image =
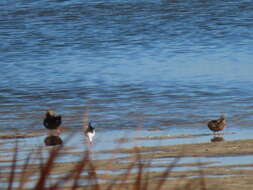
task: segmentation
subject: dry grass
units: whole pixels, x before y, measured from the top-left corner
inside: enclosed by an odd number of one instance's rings
[[[119,190],[123,189],[136,190],[146,190],[151,189],[158,190],[162,189],[168,178],[173,168],[180,158],[176,158],[169,166],[154,179],[148,170],[151,162],[143,164],[141,155],[137,150],[136,155],[136,159],[127,166],[125,172],[118,177],[109,179],[103,182],[99,182],[99,175],[97,175],[97,169],[96,167],[90,158],[89,152],[85,152],[80,160],[74,164],[72,169],[64,172],[56,178],[51,175],[58,158],[65,155],[60,152],[64,149],[63,146],[55,146],[50,150],[48,158],[44,161],[41,148],[33,154],[29,152],[21,168],[18,164],[19,147],[17,142],[13,152],[12,162],[8,176],[0,175],[0,183],[3,183],[3,177],[8,178],[5,181],[7,190],[77,190],[81,189],[102,190],[110,190],[115,189]],[[40,158],[40,166],[38,171],[29,168],[32,158],[35,155]],[[203,189],[205,189],[205,182],[202,183]],[[134,168],[136,172],[132,172]],[[86,171],[87,175],[83,175]],[[37,176],[37,178],[33,177]]]
[[[62,146],[55,146],[50,148],[48,156],[43,159],[43,154],[42,147],[32,153],[28,153],[26,159],[22,160],[23,164],[19,165],[19,146],[17,142],[12,149],[13,153],[10,167],[0,166],[0,189],[2,190],[2,184],[5,184],[6,190],[81,190],[85,189],[94,190],[166,190],[170,189],[181,190],[189,189],[196,190],[219,189],[238,189],[238,185],[242,189],[251,189],[253,176],[251,171],[239,170],[235,170],[235,176],[210,178],[207,176],[213,174],[217,176],[221,175],[227,172],[232,174],[230,168],[238,165],[229,165],[217,168],[212,166],[206,167],[209,163],[181,164],[177,162],[182,158],[178,154],[174,160],[166,164],[151,164],[151,161],[156,157],[155,153],[150,159],[146,159],[140,149],[135,148],[131,155],[132,159],[128,162],[123,162],[119,166],[115,160],[91,160],[91,156],[89,152],[84,152],[79,161],[66,164],[58,162],[58,159],[64,158],[66,147]],[[198,170],[188,171],[175,171],[173,167],[184,166],[197,166]],[[123,171],[123,173],[108,173],[112,171],[110,165],[114,165],[116,169]],[[154,166],[165,168],[158,171],[149,171]],[[32,163],[36,157],[39,164]],[[101,168],[104,172],[104,174],[100,174]],[[4,173],[7,168],[10,170]],[[245,166],[252,166],[250,164]]]

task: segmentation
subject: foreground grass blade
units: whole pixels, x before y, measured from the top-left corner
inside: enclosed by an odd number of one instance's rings
[[[8,183],[8,190],[12,190],[12,188],[14,181],[16,167],[18,154],[18,143],[16,139],[15,145],[14,154],[13,156],[11,170],[10,175]]]
[[[60,146],[58,147],[57,147],[51,150],[50,153],[49,157],[45,165],[42,165],[41,171],[40,172],[40,176],[36,185],[35,184],[35,189],[38,190],[44,190],[46,181],[47,177],[48,178],[51,171],[53,167],[54,162],[56,159],[59,152],[61,148],[61,146]]]
[[[29,154],[26,159],[22,169],[20,180],[20,181],[19,185],[18,190],[22,190],[23,188],[23,187],[28,180],[29,177],[32,173],[28,175],[27,173],[27,169],[30,161],[31,155],[32,154]]]
[[[161,176],[162,180],[160,180],[156,188],[154,189],[156,190],[160,190],[165,182],[166,182],[166,177],[167,179],[168,175],[169,177],[172,170],[175,166],[175,164],[179,161],[180,157],[175,158],[174,160]]]

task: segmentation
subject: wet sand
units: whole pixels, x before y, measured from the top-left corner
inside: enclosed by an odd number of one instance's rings
[[[210,142],[187,144],[181,144],[161,146],[135,146],[127,148],[121,148],[105,150],[94,152],[94,154],[105,154],[116,155],[109,159],[100,160],[94,159],[89,160],[95,168],[97,178],[102,181],[106,185],[101,185],[100,189],[104,189],[114,180],[124,183],[125,174],[131,166],[128,178],[128,183],[123,185],[127,189],[128,186],[132,186],[135,180],[138,176],[137,172],[140,170],[140,161],[145,169],[143,172],[143,183],[147,178],[153,182],[148,185],[149,189],[154,189],[161,179],[165,181],[163,189],[171,188],[173,189],[177,188],[185,189],[185,187],[191,185],[193,189],[201,189],[203,183],[209,189],[239,189],[252,189],[253,185],[253,162],[247,164],[239,162],[235,164],[227,163],[221,165],[217,165],[216,158],[235,157],[246,155],[253,155],[253,139],[238,140]],[[74,161],[72,162],[56,162],[51,173],[50,179],[57,180],[62,175],[72,171],[75,166],[78,162]],[[0,159],[1,171],[0,183],[6,183],[10,175],[10,171],[12,159]],[[63,150],[58,154],[62,157],[69,155],[84,155],[86,151],[72,151],[73,147],[64,146]],[[31,162],[28,166],[29,168],[29,174],[33,174],[33,176],[39,175],[40,164]],[[16,168],[15,181],[19,181],[22,175],[21,170],[23,166],[18,164]],[[180,163],[180,160],[189,157],[196,157],[195,162]],[[180,135],[168,137],[171,138],[196,138],[196,135]],[[14,148],[2,148],[1,146],[0,151],[5,152],[13,153]],[[160,137],[147,137],[145,141],[163,139],[166,137],[162,136]],[[89,173],[82,173],[82,180],[89,179]],[[164,162],[153,162],[171,157],[172,161]],[[210,161],[198,161],[198,159],[203,157],[212,158]],[[163,176],[165,170],[170,170],[168,177],[164,180]],[[36,177],[30,179],[31,182],[36,181]],[[8,139],[8,135],[2,139]],[[32,134],[28,134],[27,139]],[[117,189],[117,185],[112,189]]]
[[[202,143],[190,144],[186,144],[174,145],[162,146],[146,147],[138,146],[131,148],[122,148],[110,150],[101,151],[101,153],[123,153],[134,154],[139,152],[142,153],[142,158],[152,158],[177,157],[198,157],[223,156],[244,155],[248,155],[253,154],[253,139],[246,139],[244,140],[236,140],[232,141],[214,142]]]

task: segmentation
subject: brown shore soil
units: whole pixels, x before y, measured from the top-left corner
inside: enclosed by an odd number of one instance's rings
[[[231,190],[244,189],[253,189],[253,160],[251,164],[240,163],[240,160],[235,164],[216,165],[215,157],[228,157],[248,155],[253,155],[253,139],[238,140],[215,142],[188,144],[182,144],[162,146],[157,146],[149,147],[141,146],[129,148],[121,148],[110,150],[106,150],[97,152],[101,154],[114,154],[121,153],[121,157],[114,157],[113,159],[97,160],[88,159],[84,160],[91,165],[84,166],[84,170],[90,171],[92,165],[92,172],[96,173],[95,178],[102,181],[99,190],[106,190],[113,183],[112,189],[118,190],[121,189],[144,189],[144,186],[151,190],[156,189],[162,183],[162,189],[227,189]],[[81,162],[55,162],[52,167],[50,172],[49,179],[57,180],[60,179],[60,175],[73,171],[75,166]],[[0,159],[1,170],[0,183],[8,183],[11,169],[12,159],[5,160]],[[26,174],[28,176],[35,176],[40,174],[41,164],[30,163],[25,167],[29,168]],[[14,180],[17,183],[24,174],[20,171],[24,165],[17,165]],[[72,149],[65,146],[58,156],[63,156],[66,154],[81,154],[85,155],[85,152],[64,152]],[[184,163],[177,162],[184,157],[196,157],[196,162]],[[175,160],[167,163],[152,163],[153,160],[171,158]],[[213,157],[212,161],[198,162],[197,157]],[[80,181],[90,179],[89,172],[81,175]],[[0,148],[2,152],[6,151],[13,152],[15,148]],[[87,189],[97,189],[92,184],[84,188]],[[71,189],[71,187],[61,187],[65,190]],[[173,170],[180,167],[184,169],[181,170]],[[30,181],[36,181],[36,178],[31,178]],[[83,190],[83,187],[78,188]],[[155,140],[151,138],[149,140]],[[191,167],[190,169],[186,167]]]
[[[141,158],[152,158],[177,157],[199,157],[218,156],[222,156],[245,155],[249,155],[253,154],[253,139],[246,139],[244,140],[236,140],[232,141],[214,142],[203,143],[189,144],[182,144],[174,145],[160,146],[146,147],[142,146],[138,146],[131,148],[121,148],[110,150],[101,151],[101,153],[119,153],[134,154],[138,152],[143,153]]]

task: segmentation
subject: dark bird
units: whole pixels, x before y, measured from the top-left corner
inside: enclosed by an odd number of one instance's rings
[[[89,143],[92,143],[93,138],[95,135],[95,129],[91,124],[91,123],[90,121],[88,125],[85,129],[85,134],[89,141]]]
[[[45,114],[44,122],[43,123],[46,128],[50,130],[53,130],[58,128],[61,124],[61,117],[60,115],[56,115],[56,113],[54,111],[50,110]]]
[[[218,132],[223,130],[226,126],[227,124],[226,125],[226,120],[224,115],[221,115],[219,119],[215,120],[212,120],[208,122],[208,127],[212,132],[213,130],[214,134]]]

